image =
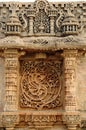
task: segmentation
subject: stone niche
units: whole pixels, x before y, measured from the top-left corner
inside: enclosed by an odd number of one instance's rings
[[[38,53],[34,55],[36,56],[35,57],[31,57],[30,59],[30,55],[25,58],[25,57],[20,60],[20,96],[19,98],[20,108],[24,109],[25,108],[29,110],[29,109],[36,110],[58,110],[62,109],[63,105],[63,96],[61,95],[65,95],[63,93],[63,66],[63,62],[60,57],[58,59],[58,57],[56,58],[53,54],[53,57],[50,56],[50,54],[48,58],[46,54],[47,53]]]

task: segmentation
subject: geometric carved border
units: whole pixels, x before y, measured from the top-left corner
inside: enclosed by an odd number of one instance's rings
[[[61,92],[62,94],[61,81],[61,62],[59,61],[47,60],[49,61],[43,60],[32,60],[30,61],[24,60],[20,62],[21,66],[20,71],[21,76],[20,87],[20,107],[22,108],[37,109],[43,110],[41,109],[53,109],[59,107],[63,106],[62,105]]]
[[[26,113],[28,114],[23,113],[19,114],[21,113],[17,114],[14,114],[14,115],[11,113],[7,114],[2,114],[1,118],[0,118],[2,122],[2,126],[0,124],[0,127],[9,127],[9,128],[11,127],[15,127],[17,128],[22,127],[22,128],[26,126],[33,127],[33,128],[36,127],[42,128],[43,127],[50,127],[58,124],[62,124],[62,116],[63,115],[59,114],[54,115],[56,114],[52,115],[53,114],[46,115],[48,114],[41,115],[42,113],[39,115],[35,114],[35,116],[33,113],[33,115]]]

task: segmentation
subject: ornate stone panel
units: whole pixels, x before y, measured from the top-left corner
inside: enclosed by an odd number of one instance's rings
[[[7,30],[8,33],[10,29],[11,33],[16,32],[14,28],[15,28],[13,24],[11,23],[12,26],[8,27],[9,29],[6,27],[8,23],[10,15],[12,15],[14,18],[14,11],[15,13],[15,18],[18,18],[16,19],[12,19],[16,22],[14,23],[19,22],[21,23],[21,28],[18,34],[22,36],[35,35],[47,35],[45,34],[50,35],[62,36],[66,31],[66,34],[64,35],[75,34],[76,31],[81,34],[85,35],[86,31],[86,7],[85,9],[86,4],[85,2],[81,3],[78,2],[75,4],[71,2],[67,3],[54,3],[56,2],[50,3],[45,0],[37,0],[33,3],[20,3],[16,2],[0,3],[0,38],[6,37],[5,36]],[[78,26],[77,30],[76,29],[76,28],[77,24]],[[14,25],[18,25],[18,23]],[[69,32],[71,33],[68,33]]]
[[[0,64],[0,128],[6,128],[6,130],[14,130],[17,128],[21,129],[46,130],[76,130],[80,127],[85,130],[86,126],[86,91],[86,62],[86,24],[86,2],[77,2],[73,3],[69,2],[57,3],[59,2],[49,2],[46,0],[37,0],[32,3],[9,2],[5,3],[0,1]],[[60,124],[63,127],[59,129]],[[77,67],[77,61],[79,62]]]
[[[24,108],[41,109],[51,109],[55,108],[60,107],[62,106],[61,91],[62,93],[61,78],[61,63],[57,61],[51,61],[53,60],[48,61],[40,60],[41,61],[37,60],[36,61],[32,60],[33,61],[22,61],[21,64],[21,68],[20,75],[21,73],[20,90],[20,107]]]

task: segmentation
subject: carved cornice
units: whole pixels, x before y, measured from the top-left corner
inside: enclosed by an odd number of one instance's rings
[[[22,38],[15,36],[11,36],[4,38],[0,40],[0,49],[1,49],[14,48],[21,50],[26,50],[24,49],[33,50],[39,50],[48,51],[46,50],[53,51],[67,49],[75,49],[86,50],[86,38],[84,38],[76,36],[77,37],[70,36],[62,38],[54,37],[46,37],[48,36],[44,37],[43,36],[41,37],[32,37]]]

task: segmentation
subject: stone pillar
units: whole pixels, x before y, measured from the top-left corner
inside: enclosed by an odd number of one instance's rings
[[[80,121],[80,117],[78,112],[77,99],[76,93],[77,85],[76,77],[76,73],[77,59],[76,60],[77,56],[77,50],[64,50],[64,55],[63,53],[64,57],[64,83],[65,91],[64,106],[65,112],[63,117],[64,117],[63,119],[68,128],[68,130],[76,130],[77,126],[78,125]]]
[[[52,34],[56,33],[54,31],[54,16],[51,16],[50,19],[50,33]]]
[[[64,80],[65,94],[65,111],[76,111],[77,109],[77,104],[76,91],[77,87],[76,80],[76,64],[77,66],[76,62],[77,50],[65,50],[64,53]]]
[[[19,66],[18,55],[18,51],[15,49],[8,49],[4,51],[5,61],[5,82],[6,90],[5,95],[6,93],[5,98],[5,106],[4,111],[16,111],[18,106],[18,92],[17,94],[18,88],[18,80],[19,76],[18,78]]]
[[[32,35],[33,33],[33,18],[35,17],[31,16],[29,18],[29,34]]]

